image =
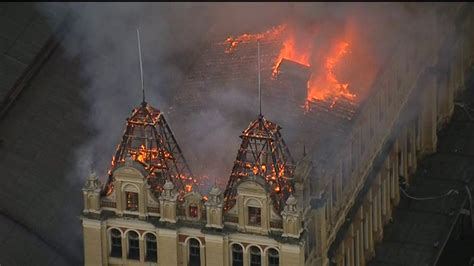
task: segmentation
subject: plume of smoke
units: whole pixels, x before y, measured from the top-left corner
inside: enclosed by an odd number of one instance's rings
[[[354,33],[366,52],[354,56],[353,60],[363,65],[370,61],[376,70],[399,42],[410,42],[414,34],[427,34],[431,16],[415,11],[426,4],[417,4],[417,9],[407,4],[393,3],[388,4],[336,3],[222,3],[218,4],[202,3],[50,3],[41,5],[42,10],[54,8],[70,13],[77,19],[63,44],[70,57],[79,57],[82,67],[81,75],[86,83],[82,93],[90,106],[90,118],[88,122],[94,133],[87,145],[78,152],[78,175],[85,177],[91,167],[104,176],[124,128],[125,118],[129,115],[132,108],[140,104],[139,74],[135,28],[139,27],[141,31],[145,86],[149,103],[165,111],[171,106],[176,90],[183,89],[178,86],[202,48],[214,37],[239,34],[245,32],[260,32],[284,21],[293,23],[303,30],[309,25],[318,25],[321,33],[312,42],[324,51],[341,32]],[[226,84],[216,95],[206,95],[208,104],[194,113],[168,119],[186,156],[191,158],[191,168],[199,174],[223,178],[228,177],[239,143],[238,136],[250,120],[256,117],[255,96],[240,91],[237,84]],[[283,121],[286,137],[295,139],[298,132],[291,132],[291,117],[287,117],[278,110],[278,106],[265,106],[263,111],[269,114],[279,114],[271,120]],[[354,22],[360,26],[355,33],[350,27]],[[361,74],[353,70],[348,76]],[[321,60],[316,55],[313,60]],[[428,40],[434,37],[426,35]]]

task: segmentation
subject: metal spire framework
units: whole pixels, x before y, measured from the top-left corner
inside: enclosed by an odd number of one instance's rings
[[[145,96],[141,50],[139,30],[137,28],[137,36],[141,79],[142,101],[141,106],[133,109],[131,116],[127,120],[126,128],[121,141],[112,160],[111,166],[108,173],[109,175],[105,193],[108,194],[113,190],[113,171],[120,162],[124,162],[127,157],[142,164],[148,172],[148,183],[155,192],[159,193],[163,190],[163,186],[167,180],[171,181],[181,194],[191,191],[195,180],[176,140],[162,113],[159,110],[152,107],[145,102]]]
[[[143,69],[142,59],[141,50],[141,46],[139,30],[137,27],[137,32],[138,48],[139,56],[141,80],[142,98],[142,103],[145,103],[145,93],[144,86]]]
[[[141,106],[134,109],[131,116],[127,120],[126,128],[121,141],[118,146],[109,171],[109,177],[108,186],[112,185],[112,173],[118,163],[125,161],[125,158],[129,157],[133,160],[142,164],[148,172],[147,180],[154,191],[160,193],[166,180],[170,180],[180,192],[191,191],[194,179],[189,167],[173,134],[163,115],[159,110],[152,107],[143,102]],[[112,189],[108,188],[109,192]]]
[[[274,206],[277,211],[281,211],[288,196],[294,190],[293,177],[295,166],[294,161],[280,133],[281,127],[259,115],[259,117],[251,123],[241,136],[242,140],[224,195],[225,203],[224,210],[229,210],[235,204],[236,186],[239,180],[252,174],[263,177],[266,182],[270,186],[272,199]]]

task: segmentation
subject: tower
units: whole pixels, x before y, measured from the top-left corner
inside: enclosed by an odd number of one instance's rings
[[[275,123],[264,118],[263,115],[259,115],[257,119],[250,123],[247,129],[244,130],[241,136],[242,140],[224,195],[224,210],[229,210],[235,203],[236,185],[241,178],[251,175],[256,175],[261,176],[270,187],[272,199],[274,206],[277,211],[281,211],[284,205],[286,200],[294,189],[293,175],[295,167],[294,161],[281,135],[280,130],[282,128]]]
[[[166,181],[170,181],[179,193],[192,190],[193,178],[192,174],[176,141],[171,130],[164,117],[163,113],[144,102],[142,102],[141,106],[133,109],[131,116],[127,120],[126,127],[121,141],[118,145],[110,167],[108,180],[105,193],[108,194],[113,190],[113,177],[112,173],[120,162],[124,162],[127,157],[143,165],[147,173],[147,177],[148,183],[153,191],[159,194],[163,191],[163,187]]]

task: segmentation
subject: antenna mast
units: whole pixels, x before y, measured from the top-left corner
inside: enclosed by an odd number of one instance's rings
[[[260,69],[260,44],[258,41],[257,45],[258,43],[258,81],[259,99],[259,116],[262,116],[262,109],[261,92],[261,86]]]
[[[137,30],[138,49],[139,53],[140,69],[141,76],[141,80],[142,98],[142,104],[145,104],[145,92],[144,87],[143,70],[142,61],[141,48],[140,37],[139,30],[137,27],[136,31]]]

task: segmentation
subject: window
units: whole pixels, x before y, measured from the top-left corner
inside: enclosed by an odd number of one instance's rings
[[[250,266],[260,266],[261,264],[261,252],[259,248],[258,247],[252,246],[250,250]]]
[[[126,210],[131,211],[137,211],[138,209],[138,193],[132,192],[126,192]]]
[[[261,224],[261,209],[258,207],[250,207],[249,205],[248,209],[248,213],[249,217],[248,223],[251,225],[260,226]]]
[[[279,254],[277,250],[272,248],[268,250],[268,265],[271,266],[278,266],[279,264]]]
[[[189,244],[189,266],[199,266],[201,265],[200,258],[200,244],[198,240],[194,239],[190,239]]]
[[[195,204],[191,204],[189,207],[189,216],[193,218],[197,218],[198,216],[198,208]]]
[[[128,234],[128,243],[129,247],[128,252],[128,258],[131,259],[138,260],[140,256],[139,253],[139,237],[137,233],[133,231],[130,231]]]
[[[110,256],[113,257],[122,257],[122,252],[121,235],[120,231],[116,229],[112,229],[111,231],[110,229],[111,241],[111,252]]]
[[[145,238],[146,240],[146,255],[145,260],[148,261],[156,262],[157,260],[157,240],[155,235],[151,234],[147,234]]]
[[[232,266],[243,266],[243,250],[241,246],[237,244],[233,244],[232,247]]]

